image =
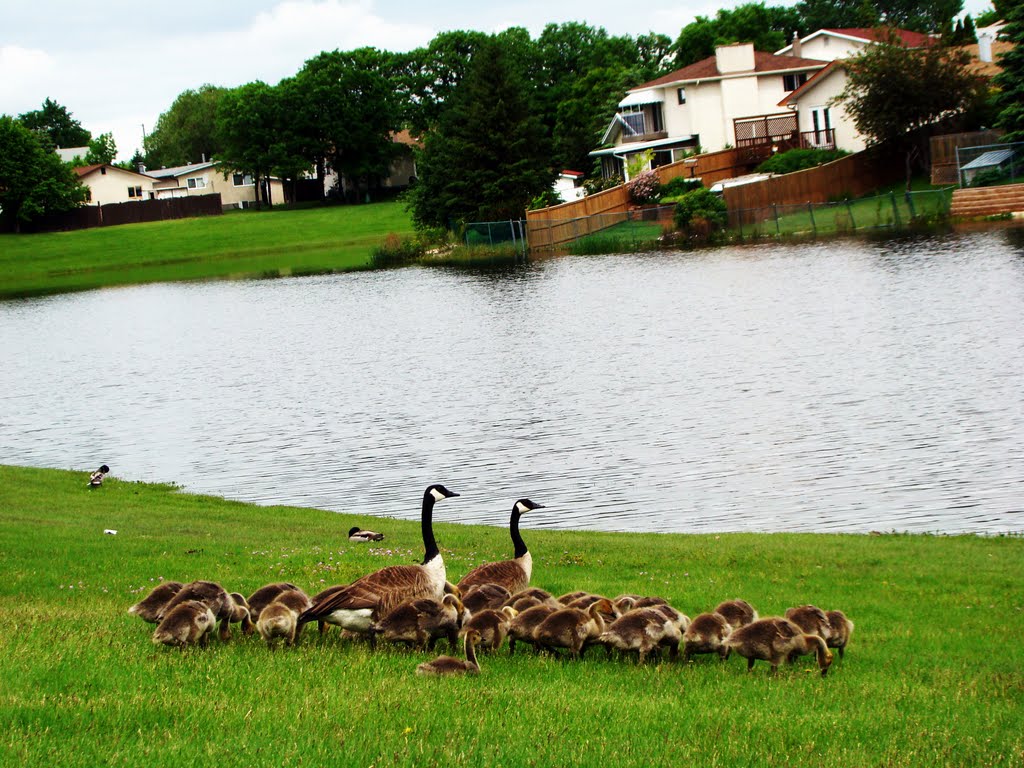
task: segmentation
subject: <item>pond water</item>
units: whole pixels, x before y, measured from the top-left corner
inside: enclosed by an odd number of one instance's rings
[[[781,244],[691,252],[555,258],[504,271],[465,271],[418,268],[296,279],[143,286],[0,303],[0,463],[90,469],[107,462],[117,478],[179,482],[185,489],[265,504],[289,504],[416,519],[423,487],[440,481],[463,495],[437,509],[437,520],[505,525],[514,500],[524,495],[546,505],[523,526],[664,532],[807,531],[1024,532],[1024,230],[1010,229],[917,238]]]

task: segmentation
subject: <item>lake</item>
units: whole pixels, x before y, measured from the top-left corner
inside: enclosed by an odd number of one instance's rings
[[[437,507],[436,520],[505,525],[514,500],[525,496],[544,504],[522,527],[671,532],[774,531],[1024,532],[1024,229],[1015,228],[930,236],[760,245],[688,252],[551,258],[508,270],[472,271],[418,268],[292,279],[141,286],[0,303],[0,463],[91,470],[103,462],[121,479],[177,482],[187,490],[266,504],[290,504],[415,519],[424,486],[440,481],[463,496]]]

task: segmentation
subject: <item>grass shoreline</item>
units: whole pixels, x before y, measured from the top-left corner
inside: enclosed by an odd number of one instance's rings
[[[848,652],[822,680],[810,660],[770,677],[760,664],[748,675],[741,659],[638,666],[592,652],[579,664],[526,654],[485,656],[479,679],[422,681],[412,671],[429,655],[388,648],[371,655],[365,646],[307,635],[298,649],[271,653],[255,638],[235,637],[227,644],[178,652],[150,644],[151,627],[124,612],[159,579],[213,579],[245,594],[270,581],[291,580],[311,592],[387,565],[417,561],[422,554],[417,521],[375,520],[389,536],[380,546],[351,545],[343,533],[366,516],[289,507],[263,507],[182,492],[174,486],[111,480],[94,492],[85,488],[87,472],[0,466],[0,611],[6,631],[0,634],[1,756],[5,765],[165,765],[239,760],[252,765],[342,764],[363,765],[644,765],[693,762],[706,766],[777,764],[819,766],[823,757],[838,765],[1014,765],[1024,760],[1024,650],[1018,640],[1024,630],[1024,539],[1017,537],[821,534],[625,534],[534,530],[525,516],[522,533],[535,557],[534,583],[557,593],[579,588],[615,595],[625,591],[660,594],[691,616],[727,598],[745,597],[766,616],[803,602],[844,609],[857,625]],[[485,560],[506,558],[510,549],[504,512],[496,512],[495,527],[445,523],[452,499],[435,510],[436,532],[452,579]],[[412,488],[396,505],[414,510],[422,489]]]

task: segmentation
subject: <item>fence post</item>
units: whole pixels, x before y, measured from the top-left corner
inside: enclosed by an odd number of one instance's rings
[[[809,200],[807,204],[809,213],[812,226],[812,231],[815,237],[817,233],[815,216],[814,215],[813,205]]]
[[[955,152],[957,172],[958,177],[957,182],[958,186],[962,188],[963,187],[960,160],[960,148],[958,144],[955,148]]]
[[[891,202],[893,210],[894,218],[894,224],[897,229],[902,227],[898,209],[898,204],[893,190],[890,193]]]
[[[915,219],[917,216],[916,211],[913,200],[913,194],[909,189],[905,193],[907,203],[910,214],[911,220]]]
[[[851,201],[848,197],[845,202],[848,211],[848,215],[850,219],[851,227],[852,230],[856,230],[856,224],[852,209]]]
[[[777,204],[773,202],[772,206],[777,235],[781,235],[780,225],[777,207]]]

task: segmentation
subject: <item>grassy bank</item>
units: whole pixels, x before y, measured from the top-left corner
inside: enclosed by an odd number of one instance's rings
[[[367,268],[373,250],[389,232],[408,234],[414,227],[401,203],[379,203],[370,205],[319,207],[296,210],[248,211],[216,216],[35,235],[0,235],[0,299],[140,283],[218,278],[310,274]]]
[[[0,613],[4,618],[0,644],[0,757],[4,765],[316,765],[799,765],[900,766],[1019,765],[1024,758],[1024,647],[1024,538],[804,535],[628,535],[533,531],[524,517],[524,535],[536,557],[534,583],[558,593],[572,589],[662,594],[691,616],[725,598],[744,596],[766,615],[806,601],[845,610],[857,625],[849,650],[824,679],[814,673],[811,657],[772,678],[761,664],[749,675],[742,659],[638,666],[595,653],[576,663],[529,655],[484,657],[479,679],[423,680],[412,673],[427,655],[390,648],[371,655],[365,646],[308,634],[299,648],[271,653],[255,638],[234,637],[229,644],[177,651],[151,645],[151,628],[124,611],[160,579],[214,579],[245,594],[270,581],[291,580],[312,592],[389,564],[407,563],[421,557],[418,523],[283,507],[264,508],[177,492],[173,487],[110,480],[99,491],[86,490],[87,473],[0,467]],[[451,575],[457,578],[478,562],[508,556],[508,530],[448,524],[460,500],[452,499],[437,507],[437,535]],[[350,544],[343,533],[353,524],[369,522],[389,534],[382,547]],[[395,508],[417,509],[420,490],[412,487]],[[498,524],[510,500],[495,500]]]

